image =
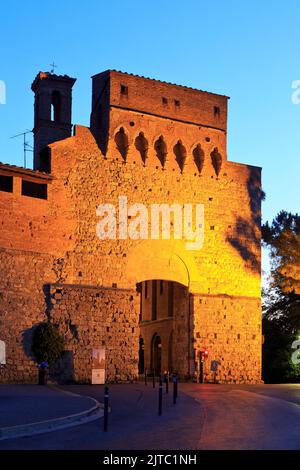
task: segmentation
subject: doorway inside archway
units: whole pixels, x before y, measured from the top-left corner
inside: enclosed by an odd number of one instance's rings
[[[153,279],[140,282],[137,286],[140,296],[140,334],[143,339],[144,353],[144,370],[150,374],[160,375],[168,371],[172,372],[176,371],[183,375],[188,374],[192,363],[193,348],[191,327],[192,321],[190,309],[188,288],[180,283],[170,280]],[[141,351],[139,357],[141,357]]]
[[[162,373],[162,344],[161,339],[159,335],[155,334],[153,337],[152,341],[151,356],[151,368],[156,376],[160,376]]]

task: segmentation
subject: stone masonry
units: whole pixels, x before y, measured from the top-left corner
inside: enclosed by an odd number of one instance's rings
[[[160,339],[161,369],[177,370],[182,377],[192,376],[199,365],[199,353],[206,347],[210,353],[204,364],[205,381],[215,379],[209,365],[212,359],[220,362],[216,378],[219,382],[258,383],[261,378],[260,228],[261,168],[228,161],[226,150],[228,97],[114,71],[108,71],[94,76],[90,128],[76,125],[71,136],[71,91],[75,79],[40,72],[34,81],[35,105],[35,154],[33,171],[0,163],[0,339],[6,342],[7,364],[1,371],[0,381],[36,381],[36,365],[30,351],[30,336],[37,323],[48,320],[57,324],[67,341],[66,362],[62,359],[53,373],[58,380],[91,381],[91,352],[93,347],[106,348],[106,381],[133,381],[138,375],[140,339],[144,342],[144,368],[154,368],[155,338]],[[100,204],[110,204],[118,208],[119,196],[126,196],[129,204],[204,204],[204,244],[200,250],[186,250],[186,239],[99,239],[95,230],[100,220],[97,209]],[[169,281],[168,289],[151,298],[156,304],[156,316],[148,315],[146,303],[141,300],[146,281]],[[134,216],[128,214],[127,223],[133,222]]]

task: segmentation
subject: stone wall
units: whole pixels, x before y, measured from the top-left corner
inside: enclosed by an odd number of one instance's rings
[[[50,313],[61,326],[69,321],[78,326],[79,342],[71,338],[76,377],[82,381],[88,377],[90,350],[93,344],[104,341],[108,349],[108,380],[133,377],[137,366],[138,336],[135,301],[129,301],[127,295],[135,297],[136,284],[145,280],[158,279],[174,281],[183,285],[194,298],[192,308],[177,302],[181,320],[173,326],[174,356],[179,361],[177,366],[185,375],[193,366],[193,341],[197,350],[204,346],[211,347],[212,355],[222,362],[220,381],[256,381],[260,375],[260,324],[261,320],[260,293],[260,228],[261,174],[260,168],[228,161],[226,145],[226,126],[227,98],[200,92],[199,98],[204,107],[202,122],[197,122],[199,116],[193,113],[193,101],[197,91],[151,81],[147,93],[138,86],[139,80],[129,75],[115,74],[102,114],[107,145],[100,150],[96,130],[76,125],[74,136],[50,145],[51,159],[51,177],[48,183],[48,197],[46,201],[21,195],[21,174],[14,175],[15,186],[13,193],[0,192],[0,230],[1,264],[0,285],[1,339],[6,340],[9,360],[6,375],[12,380],[30,380],[37,374],[32,363],[22,350],[22,334]],[[100,204],[113,204],[118,210],[119,196],[127,196],[128,204],[143,203],[148,209],[151,204],[202,204],[204,208],[204,244],[200,250],[186,250],[186,240],[99,239],[95,230],[100,219],[96,211]],[[50,311],[45,300],[45,285],[62,284],[62,292],[52,292]],[[161,137],[165,145],[165,162],[160,160],[157,143]],[[176,150],[179,140],[184,149],[184,157],[181,162]],[[128,86],[128,99],[120,96],[120,85]],[[174,109],[163,108],[162,97],[168,98]],[[142,132],[146,143],[142,149],[136,142]],[[121,367],[121,347],[129,353]],[[153,102],[146,97],[155,93],[158,101]],[[25,176],[30,179],[41,178],[38,173]],[[214,114],[214,107],[220,107],[220,117]]]
[[[15,250],[0,249],[1,274],[0,279],[0,339],[6,343],[7,364],[0,372],[0,382],[37,382],[37,367],[30,346],[33,330],[40,323],[50,320],[59,326],[61,334],[66,338],[66,350],[72,353],[73,370],[69,370],[70,364],[63,363],[55,368],[55,379],[61,381],[65,379],[89,382],[91,378],[91,358],[92,348],[105,348],[107,356],[107,381],[125,381],[134,379],[137,375],[139,326],[138,327],[139,305],[139,297],[135,290],[124,290],[95,287],[77,286],[55,283],[65,277],[61,260],[49,255]]]
[[[53,323],[58,325],[67,342],[67,350],[72,353],[74,371],[70,378],[70,371],[56,370],[58,379],[66,377],[77,381],[90,382],[92,373],[92,348],[105,349],[106,355],[106,382],[128,381],[135,380],[138,374],[139,312],[139,297],[135,290],[126,290],[88,286],[58,284],[50,286],[50,294],[49,315]]]
[[[214,381],[214,373],[210,371],[211,360],[217,360],[219,364],[216,380],[222,383],[261,383],[261,355],[262,341],[261,318],[261,298],[236,297],[223,295],[215,296],[200,295],[193,295],[194,329],[194,338],[195,360],[198,361],[198,353],[207,347],[208,352],[208,358],[204,360],[204,381]]]
[[[37,368],[30,349],[30,345],[33,329],[36,325],[47,320],[47,310],[45,282],[55,282],[58,277],[58,272],[61,268],[55,258],[46,254],[16,250],[0,249],[0,339],[6,343],[6,366],[0,371],[0,381],[19,382],[37,382]]]

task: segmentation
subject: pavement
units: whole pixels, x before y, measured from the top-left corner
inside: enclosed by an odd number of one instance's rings
[[[103,433],[103,419],[98,419],[82,424],[42,434],[0,441],[0,450],[37,450],[56,449],[79,450],[136,450],[140,449],[155,450],[216,450],[245,450],[300,449],[300,384],[290,385],[217,385],[180,383],[177,404],[173,404],[171,387],[168,396],[164,389],[163,400],[163,415],[158,417],[158,386],[154,390],[151,384],[135,383],[137,384],[109,385],[111,411],[109,415],[108,432]],[[13,420],[13,407],[8,410],[1,398],[7,396],[1,387],[16,388],[15,396],[22,401],[19,410],[26,412],[31,418],[36,412],[29,398],[30,393],[35,402],[39,401],[38,396],[41,392],[45,399],[52,397],[52,405],[47,407],[52,416],[59,411],[52,409],[57,406],[53,394],[64,392],[81,395],[71,400],[72,394],[65,402],[69,412],[73,412],[72,406],[85,407],[91,398],[101,401],[104,393],[104,386],[72,385],[53,390],[49,387],[29,386],[0,386],[0,419],[4,408],[7,419]],[[39,408],[44,418],[46,413],[40,400]],[[65,415],[62,404],[60,410]],[[23,396],[23,391],[29,391]]]
[[[22,436],[33,435],[65,428],[77,424],[81,424],[92,419],[97,419],[103,415],[102,404],[93,398],[86,396],[81,396],[75,393],[52,386],[24,385],[10,385],[2,384],[0,387],[0,440]]]

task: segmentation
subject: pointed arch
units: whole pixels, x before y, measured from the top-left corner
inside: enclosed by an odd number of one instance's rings
[[[220,153],[219,152],[217,147],[215,147],[213,151],[211,153],[211,158],[212,164],[214,168],[216,175],[218,176],[221,170],[222,164],[222,157]]]
[[[126,161],[126,159],[128,151],[129,144],[128,137],[123,127],[120,127],[119,131],[115,134],[115,140],[116,146],[124,161]]]
[[[187,154],[186,149],[182,143],[181,139],[180,141],[179,139],[175,145],[174,145],[173,149],[176,159],[176,160],[181,171],[182,172],[184,167]]]
[[[140,132],[136,138],[135,141],[135,146],[139,153],[140,153],[143,163],[145,164],[147,158],[148,150],[148,141],[145,137],[143,132]]]
[[[200,144],[199,143],[193,148],[192,152],[194,161],[199,173],[200,174],[201,174],[204,164],[205,156],[204,152]]]
[[[162,135],[155,141],[154,146],[154,148],[157,156],[163,168],[164,168],[166,162],[167,156],[167,146]]]

